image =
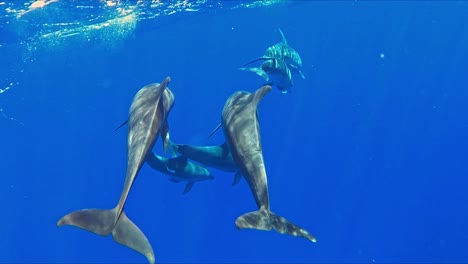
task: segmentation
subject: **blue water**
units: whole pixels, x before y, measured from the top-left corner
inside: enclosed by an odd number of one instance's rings
[[[0,263],[145,263],[146,259],[136,252],[114,242],[111,237],[101,237],[74,227],[57,227],[56,223],[65,214],[82,208],[113,208],[118,201],[125,176],[127,130],[112,131],[127,118],[132,98],[142,86],[171,77],[170,87],[176,97],[169,119],[172,140],[180,144],[215,145],[225,141],[221,130],[211,140],[206,137],[218,123],[225,100],[237,90],[254,91],[265,83],[260,77],[237,68],[263,54],[266,48],[282,40],[277,29],[282,28],[290,45],[301,54],[305,79],[294,77],[293,93],[285,94],[273,89],[259,104],[259,115],[272,211],[309,230],[317,239],[317,243],[271,231],[237,230],[234,223],[238,216],[257,208],[245,179],[232,188],[233,174],[212,170],[215,180],[197,183],[188,194],[182,195],[184,184],[177,184],[145,165],[134,184],[125,208],[126,213],[144,232],[153,246],[157,263],[393,263],[398,262],[431,263],[468,262],[468,117],[467,105],[468,97],[468,3],[464,1],[300,1],[283,3],[214,1],[185,8],[140,6],[125,1],[113,7],[97,1],[88,8],[77,9],[86,2],[54,3],[17,17],[30,3],[0,3],[0,90],[0,168],[2,179],[0,186],[1,221]],[[95,29],[85,26],[104,22],[123,15],[117,8],[133,7],[136,16],[128,22]],[[160,140],[153,150],[162,155]]]

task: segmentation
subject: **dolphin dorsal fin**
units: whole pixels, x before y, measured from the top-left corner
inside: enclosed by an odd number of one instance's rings
[[[212,135],[215,134],[216,131],[221,127],[221,123],[219,123],[216,127],[210,134],[208,137],[209,138],[211,138]]]
[[[286,39],[284,34],[280,28],[278,28],[278,30],[281,35],[282,39],[282,43],[286,45],[288,44],[287,39]]]

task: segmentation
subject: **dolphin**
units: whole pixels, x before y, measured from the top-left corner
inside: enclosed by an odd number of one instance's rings
[[[57,226],[70,225],[75,226],[103,236],[107,236],[111,234],[116,242],[131,248],[144,255],[147,259],[149,263],[155,263],[155,258],[153,250],[148,240],[141,230],[127,217],[124,211],[124,206],[131,188],[144,162],[148,152],[152,149],[159,135],[164,139],[169,137],[168,133],[167,118],[174,102],[174,96],[167,86],[170,81],[169,76],[160,84],[156,83],[147,85],[138,91],[133,100],[129,111],[127,153],[127,168],[125,181],[119,202],[113,209],[86,209],[80,210],[67,214],[58,221]],[[166,90],[170,100],[166,101],[163,95]]]
[[[260,101],[266,94],[272,90],[271,86],[266,85],[251,93],[244,91],[238,91],[234,93],[227,99],[222,112],[221,124],[233,157],[242,174],[248,183],[257,205],[258,211],[250,212],[238,217],[235,224],[238,229],[243,229],[248,228],[268,231],[273,229],[282,234],[287,234],[305,238],[316,243],[316,239],[306,230],[292,223],[286,219],[270,211],[270,207],[267,183],[267,176],[262,151],[259,122],[258,119],[257,107]]]
[[[243,67],[238,69],[242,70],[251,71],[262,77],[267,83],[265,84],[275,86],[283,93],[287,93],[291,91],[293,84],[291,72],[286,63],[283,59],[271,57],[265,60],[260,67],[248,67],[250,68]]]
[[[196,181],[210,180],[214,179],[214,178],[208,169],[196,163],[189,161],[187,157],[181,156],[170,158],[166,158],[156,155],[153,151],[147,155],[146,161],[152,168],[165,174],[171,177],[170,180],[174,182],[188,182],[184,190],[183,194],[188,193]]]
[[[268,60],[272,58],[278,58],[276,59],[282,58],[286,64],[289,69],[291,70],[292,74],[296,74],[300,75],[302,79],[306,79],[302,71],[302,60],[298,52],[288,44],[288,42],[282,30],[278,28],[279,33],[280,33],[282,38],[281,42],[277,43],[272,46],[268,47],[263,56],[252,61],[244,65],[248,65],[255,62],[264,60]]]
[[[172,150],[186,157],[203,165],[204,166],[213,168],[227,172],[236,172],[232,185],[236,185],[240,181],[241,177],[239,170],[232,157],[232,155],[228,145],[225,141],[222,145],[208,146],[198,146],[182,144],[176,144],[170,141],[169,145]]]
[[[162,96],[163,108],[163,109],[165,113],[169,113],[172,108],[174,104],[175,98],[172,92],[169,88],[166,88],[163,92]],[[163,126],[161,131],[161,135],[163,142],[164,153],[166,153],[169,146],[170,139],[169,132],[169,126],[167,120],[165,120],[165,122]],[[126,120],[117,127],[114,131],[115,132],[128,123],[128,120]],[[154,84],[158,86],[158,83]]]

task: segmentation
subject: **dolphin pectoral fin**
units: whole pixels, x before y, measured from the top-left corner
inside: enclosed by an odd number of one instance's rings
[[[142,231],[122,212],[121,216],[117,222],[113,231],[112,230],[113,237],[115,241],[132,249],[140,253],[146,257],[149,263],[153,264],[155,262],[155,258],[153,250],[148,240]]]
[[[303,73],[301,72],[303,71],[298,71],[298,72],[302,79],[305,79],[305,77]]]
[[[259,58],[258,58],[243,65],[244,66],[246,66],[259,61],[266,61],[274,59],[273,57],[261,57]]]
[[[219,123],[216,127],[210,134],[208,137],[209,138],[211,138],[212,135],[216,133],[216,131],[218,131],[221,126],[221,123]]]
[[[239,171],[235,173],[234,178],[232,183],[232,187],[233,186],[237,185],[240,181],[242,177],[242,175]]]
[[[103,236],[108,236],[112,232],[117,216],[117,207],[111,210],[101,209],[84,209],[73,212],[68,214],[63,217],[58,221],[57,226],[69,225],[77,227],[94,233]]]
[[[169,130],[169,126],[167,121],[166,121],[161,129],[161,137],[163,145],[164,153],[165,154],[166,154],[168,147],[170,139]]]
[[[306,230],[295,224],[280,216],[275,214],[272,212],[270,212],[270,222],[273,228],[274,229],[278,232],[282,234],[286,234],[294,236],[301,237],[308,239],[309,241],[316,242],[316,238],[313,236]]]
[[[128,120],[125,121],[121,124],[115,129],[114,130],[113,132],[117,131],[119,129],[128,123]]]
[[[266,72],[262,69],[259,67],[254,67],[250,68],[238,68],[241,70],[254,72],[255,73],[261,77],[266,80],[268,80],[268,76]]]
[[[192,182],[187,183],[187,184],[183,192],[183,194],[185,194],[189,192],[192,188],[194,184],[193,180]]]

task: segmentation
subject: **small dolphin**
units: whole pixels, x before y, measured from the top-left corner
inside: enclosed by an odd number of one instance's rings
[[[187,157],[183,156],[180,156],[172,158],[165,158],[157,155],[153,152],[148,154],[146,160],[147,164],[151,166],[154,169],[171,177],[170,181],[177,182],[188,182],[184,190],[183,195],[189,192],[193,186],[195,182],[199,181],[210,180],[214,179],[209,170],[206,168],[196,163],[189,161]]]
[[[282,38],[281,42],[277,43],[274,45],[268,48],[263,56],[248,63],[245,65],[248,65],[255,62],[264,60],[268,60],[272,58],[283,59],[289,69],[291,70],[292,74],[296,74],[300,75],[302,79],[306,79],[302,71],[302,60],[298,52],[293,48],[289,45],[282,30],[278,28],[279,33],[280,33]]]
[[[240,68],[240,70],[252,71],[266,80],[268,85],[276,86],[282,93],[287,93],[291,91],[293,84],[291,73],[290,69],[287,66],[284,60],[280,58],[270,58],[263,62],[260,67]]]
[[[236,228],[241,229],[248,228],[268,231],[273,229],[282,234],[287,234],[295,236],[303,237],[315,243],[316,239],[306,230],[290,222],[286,219],[271,212],[270,209],[266,171],[262,151],[259,122],[258,119],[257,107],[260,101],[273,88],[270,86],[263,86],[253,93],[242,91],[236,92],[229,97],[224,106],[222,113],[221,124],[232,154],[234,160],[240,169],[241,173],[248,183],[257,204],[258,211],[247,213],[237,218],[236,223]]]
[[[110,210],[102,209],[84,209],[67,214],[58,221],[57,226],[72,225],[84,229],[102,236],[107,236],[111,234],[116,242],[131,248],[146,256],[149,263],[154,263],[155,259],[153,250],[148,240],[143,233],[126,215],[124,211],[124,206],[133,183],[145,160],[148,152],[151,150],[160,134],[162,138],[168,141],[168,133],[167,118],[174,102],[174,96],[167,86],[170,81],[169,76],[160,84],[156,83],[147,85],[140,89],[134,98],[129,111],[129,118],[128,141],[127,146],[128,152],[126,177],[120,199],[116,207]],[[162,96],[166,92],[168,97]],[[172,99],[165,102],[164,98],[168,99]]]
[[[232,185],[236,185],[240,181],[241,177],[239,170],[232,157],[232,155],[228,145],[225,141],[222,145],[212,146],[197,146],[181,144],[175,144],[170,141],[170,147],[176,152],[184,156],[205,166],[228,172],[236,172]]]

